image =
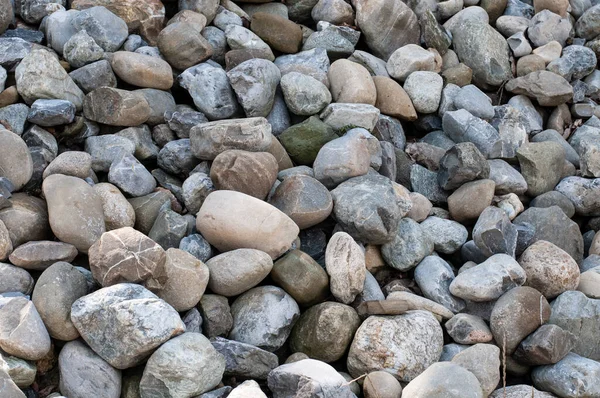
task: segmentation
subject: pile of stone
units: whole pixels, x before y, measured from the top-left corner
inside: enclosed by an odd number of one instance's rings
[[[600,69],[600,0],[178,0],[0,0],[0,398],[262,398],[376,398],[600,398],[600,232]]]

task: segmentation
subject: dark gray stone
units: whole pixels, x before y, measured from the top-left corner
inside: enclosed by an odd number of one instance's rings
[[[191,254],[195,257],[199,259],[200,261],[205,262],[213,256],[213,251],[209,243],[199,234],[193,234],[183,238],[180,242],[179,249],[183,250]]]
[[[449,264],[438,256],[426,256],[415,269],[414,274],[414,278],[425,297],[438,303],[444,306],[453,312],[456,313],[464,309],[465,303],[460,299],[453,296],[450,292],[449,287],[455,276],[453,271]]]
[[[110,63],[106,60],[99,60],[99,61],[86,65],[69,73],[69,75],[73,80],[82,90],[86,94],[100,87],[110,87],[117,88],[117,80],[115,75],[111,68]]]
[[[216,350],[224,356],[226,362],[225,375],[263,380],[266,380],[270,371],[279,366],[279,361],[277,356],[270,352],[261,349],[250,344],[225,339],[220,337],[211,339],[211,343]]]
[[[575,336],[569,332],[556,325],[551,324],[547,324],[541,326],[533,333],[521,342],[513,355],[514,359],[522,363],[535,366],[555,364],[561,360],[574,348],[575,342]]]
[[[0,121],[4,122],[2,128],[6,128],[19,136],[23,134],[25,126],[30,109],[27,105],[21,103],[13,104],[0,108]]]
[[[195,111],[193,109],[182,106],[180,106],[174,111],[169,111],[165,112],[164,117],[165,121],[171,130],[175,132],[179,138],[189,138],[191,129],[198,124],[208,122],[208,120],[203,113]]]
[[[460,187],[463,183],[477,179],[486,179],[489,177],[490,169],[486,159],[473,143],[467,142],[457,144],[446,152],[444,156],[440,161],[440,169],[437,176],[439,184],[443,189],[450,190]]]
[[[532,377],[535,386],[543,390],[551,392],[561,397],[593,397],[600,396],[600,362],[595,361],[578,355],[574,353],[569,353],[564,359],[553,365],[549,365],[537,367],[532,371]]]
[[[27,116],[27,120],[32,123],[45,127],[50,126],[56,126],[70,123],[74,120],[76,109],[74,104],[69,101],[65,100],[52,99],[48,100],[42,99],[37,99],[32,105]]]
[[[158,166],[164,170],[175,175],[181,175],[185,176],[199,164],[201,161],[193,156],[190,141],[190,139],[185,138],[169,142],[161,149],[158,155]]]
[[[488,158],[497,157],[502,151],[502,143],[501,138],[497,130],[485,121],[472,115],[467,110],[461,110],[446,112],[442,118],[444,132],[453,140],[458,143],[465,142],[471,142],[480,150],[482,154]]]
[[[110,167],[108,175],[108,180],[119,188],[125,193],[134,197],[138,197],[146,195],[152,192],[156,187],[156,181],[150,172],[131,154],[126,154],[118,159],[114,160]]]
[[[545,193],[534,198],[530,203],[530,207],[536,207],[545,208],[553,206],[557,206],[561,208],[566,215],[571,219],[575,214],[575,208],[573,204],[569,198],[560,192],[556,191],[550,191]]]
[[[404,218],[400,220],[395,236],[391,242],[382,245],[381,252],[384,259],[388,265],[401,271],[407,271],[414,267],[424,258],[432,253],[434,249],[434,244],[418,223],[409,218]]]
[[[497,207],[490,206],[485,209],[478,218],[473,230],[473,239],[475,243],[484,254],[488,256],[495,254],[507,254],[514,257],[517,243],[517,230],[503,210]]]
[[[148,236],[166,250],[170,248],[178,248],[180,243],[187,231],[188,224],[186,218],[170,210],[166,209],[160,212],[148,234]]]

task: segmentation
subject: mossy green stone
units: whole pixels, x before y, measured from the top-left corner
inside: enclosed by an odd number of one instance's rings
[[[285,130],[278,138],[295,163],[301,165],[312,165],[321,147],[328,142],[339,137],[330,126],[321,121],[318,117],[312,116],[303,122],[292,126]]]

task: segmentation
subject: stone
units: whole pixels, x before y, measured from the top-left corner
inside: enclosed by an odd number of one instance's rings
[[[353,337],[361,322],[359,316],[353,308],[343,304],[332,302],[325,302],[312,307],[302,314],[296,323],[290,337],[290,346],[293,352],[302,352],[314,359],[329,363],[334,362],[343,357],[352,341]]]
[[[247,380],[239,385],[229,393],[228,397],[235,398],[253,397],[260,398],[264,398],[268,397],[262,392],[258,383],[253,380]],[[229,389],[232,387],[225,387]]]
[[[494,110],[491,99],[476,86],[471,84],[460,88],[460,90],[454,98],[454,106],[458,109],[464,109],[471,113],[473,116],[488,120],[494,118]]]
[[[490,398],[529,398],[532,394],[537,398],[552,398],[556,397],[552,394],[537,390],[533,386],[521,384],[522,385],[516,385],[504,387],[498,389],[493,392],[490,396]]]
[[[394,376],[384,371],[375,371],[368,374],[365,378],[363,384],[363,392],[366,398],[387,398],[400,397],[402,389],[400,384]]]
[[[153,143],[150,129],[147,125],[143,125],[140,127],[131,127],[120,131],[117,135],[128,139],[135,143],[135,150],[134,154],[136,158],[143,161],[148,160],[154,160],[157,158],[159,150],[157,146]],[[152,88],[147,90],[153,90]]]
[[[184,181],[181,187],[181,193],[186,208],[190,213],[195,214],[199,211],[204,201],[208,195],[215,190],[213,183],[210,177],[203,173],[194,173]]]
[[[503,194],[514,193],[520,195],[524,194],[527,189],[527,183],[520,173],[506,162],[500,159],[489,159],[488,163],[490,167],[490,172],[489,179],[495,182],[495,194]]]
[[[516,152],[521,166],[521,173],[527,182],[528,188],[527,193],[531,196],[537,196],[553,189],[561,178],[561,174],[554,171],[557,165],[563,164],[565,160],[565,153],[560,144],[551,141],[541,142],[525,144]]]
[[[530,26],[527,31],[530,40],[535,47],[540,47],[552,41],[556,41],[563,46],[564,46],[573,28],[572,24],[568,18],[563,18],[549,10],[543,10],[532,17],[530,22]]]
[[[597,22],[600,16],[600,7],[596,5],[587,9],[576,22],[575,27],[576,32],[577,36],[589,40],[594,39],[600,32],[597,26]]]
[[[23,186],[29,182],[33,174],[33,162],[30,153],[26,144],[22,138],[10,131],[4,129],[0,129],[0,176],[9,180],[14,187],[15,191],[20,190]]]
[[[514,57],[522,57],[527,55],[531,53],[532,49],[531,45],[525,36],[523,32],[519,32],[514,34],[507,39],[507,42],[513,53]]]
[[[600,393],[600,386],[598,382],[598,375],[600,372],[600,364],[596,361],[580,356],[574,353],[569,353],[564,359],[553,365],[549,365],[537,367],[532,371],[532,378],[535,386],[544,390],[549,391],[559,396],[564,396],[575,395],[592,397]]]
[[[433,252],[434,248],[434,244],[422,228],[414,221],[408,218],[404,218],[400,220],[396,234],[391,242],[384,244],[381,249],[383,257],[390,266],[399,270],[404,271],[408,270],[414,267],[424,258]]]
[[[341,59],[336,61],[330,66],[328,74],[331,85],[331,91],[332,97],[335,102],[346,103],[363,103],[371,105],[375,105],[377,94],[375,85],[371,76],[367,69],[361,65],[351,61]]]
[[[25,270],[6,263],[0,263],[0,275],[3,277],[0,281],[0,294],[10,292],[19,292],[27,295],[32,292],[34,285],[34,281],[30,274]]]
[[[23,135],[24,130],[28,115],[30,110],[28,106],[24,104],[13,104],[3,107],[0,111],[0,119],[3,123],[2,124],[3,128],[5,128],[19,136]]]
[[[81,90],[86,94],[100,87],[107,87],[116,88],[117,84],[116,76],[115,76],[110,64],[107,60],[100,60],[87,65],[86,65],[69,73],[69,75]]]
[[[5,225],[9,233],[13,248],[19,246],[32,240],[41,240],[50,239],[52,235],[50,230],[47,207],[45,202],[39,198],[22,193],[16,193],[8,200],[12,206],[0,210],[0,219]]]
[[[297,115],[301,115],[310,116],[318,113],[331,102],[331,94],[324,84],[310,76],[295,72],[291,72],[284,75],[281,79],[281,86],[287,106],[291,112]]]
[[[135,212],[135,229],[146,235],[148,234],[155,222],[162,208],[170,205],[170,197],[165,191],[156,191],[152,193],[138,198],[133,198],[128,200]]]
[[[116,75],[125,82],[136,86],[166,90],[170,89],[173,84],[173,76],[171,68],[167,62],[157,58],[126,51],[116,51],[111,58],[111,66]]]
[[[218,295],[208,294],[204,294],[198,306],[202,316],[202,326],[205,334],[210,338],[218,336],[227,336],[232,327],[233,321],[227,298]]]
[[[198,165],[199,160],[195,158],[192,152],[191,140],[187,138],[174,140],[167,143],[158,153],[158,164],[160,168],[170,173],[177,175],[187,175]]]
[[[449,287],[455,276],[450,265],[440,258],[435,256],[426,256],[415,269],[415,281],[425,297],[442,305],[453,312],[458,312],[464,308],[464,303],[450,294]]]
[[[249,290],[258,284],[270,273],[273,266],[273,262],[271,258],[267,253],[254,249],[239,249],[220,254],[208,260],[206,264],[210,272],[210,277],[208,285],[212,292],[228,297],[236,296]]]
[[[600,279],[600,274],[593,269],[588,271],[581,273],[580,278],[580,282],[578,286],[577,290],[583,293],[590,298],[596,299],[600,299],[600,294],[598,291],[598,283]]]
[[[578,45],[572,45],[564,48],[561,58],[551,61],[547,66],[547,70],[555,73],[570,81],[583,78],[593,72],[597,63],[594,51],[587,47]]]
[[[321,120],[336,130],[340,130],[349,127],[361,127],[370,131],[374,128],[378,120],[380,112],[376,107],[366,104],[353,104],[335,103],[327,106],[320,116]]]
[[[54,174],[61,174],[80,178],[84,179],[90,175],[92,163],[92,156],[86,152],[80,151],[68,151],[60,154],[44,169],[43,178],[47,177]]]
[[[2,326],[0,329],[0,349],[9,354],[25,360],[36,361],[41,359],[46,356],[51,349],[51,341],[43,322],[33,303],[28,298],[16,296],[18,297],[0,297],[0,319],[2,319]]]
[[[42,188],[47,202],[50,225],[54,234],[63,242],[72,244],[80,251],[86,253],[92,244],[96,242],[105,230],[102,202],[100,198],[86,182],[78,178],[56,174],[45,178]]]
[[[505,254],[495,254],[480,264],[467,270],[460,272],[450,285],[450,291],[453,295],[467,300],[479,302],[490,301],[497,299],[510,290],[523,285],[526,280],[526,273],[518,263],[511,257]]]
[[[177,22],[169,25],[160,31],[158,38],[157,45],[161,53],[169,63],[176,69],[183,70],[209,59],[212,55],[213,51],[210,44],[192,24],[185,22]]]
[[[112,398],[119,398],[121,391],[121,386],[122,380],[121,371],[115,369],[81,341],[77,340],[67,343],[61,350],[58,359],[58,369],[60,376],[60,391],[70,397],[78,397],[100,395]],[[88,381],[94,379],[93,383]]]
[[[84,29],[69,38],[63,48],[63,55],[66,61],[72,66],[78,68],[103,59],[104,55],[104,49],[96,43],[96,42]]]
[[[91,155],[92,161],[92,170],[97,171],[108,172],[112,164],[127,154],[133,154],[135,151],[135,144],[130,140],[124,137],[114,135],[90,136],[85,141],[85,151]]]
[[[487,343],[493,341],[493,336],[490,329],[483,319],[477,316],[463,313],[454,315],[445,325],[446,329],[454,341],[460,344],[468,344]]]
[[[473,143],[485,157],[490,158],[495,157],[501,153],[502,149],[502,143],[501,138],[497,130],[491,125],[485,121],[472,115],[467,111],[463,109],[455,111],[445,111],[442,121],[444,131],[455,143],[469,142]]]
[[[343,232],[336,232],[328,242],[325,257],[326,270],[330,278],[330,288],[333,295],[340,301],[345,304],[351,303],[355,298],[362,291],[364,283],[366,270],[364,254],[358,245],[351,236]]]
[[[548,321],[551,310],[547,301],[543,295],[531,287],[521,286],[512,289],[500,297],[494,306],[491,314],[490,325],[495,340],[501,343],[507,355],[514,353],[521,341],[540,326]]]
[[[419,42],[420,30],[417,17],[413,11],[401,1],[393,0],[380,0],[369,2],[362,0],[354,3],[356,14],[356,23],[365,37],[367,44],[375,55],[387,61],[391,54],[397,49],[407,44],[416,44]],[[382,38],[380,32],[390,32]]]
[[[205,238],[211,244],[221,251],[226,251],[241,248],[253,248],[267,252],[273,258],[277,258],[291,247],[293,240],[298,236],[299,228],[291,219],[273,206],[245,194],[232,191],[217,191],[208,195],[198,214],[196,224],[198,230]],[[253,217],[247,218],[250,213]]]
[[[308,254],[297,249],[290,251],[275,262],[270,275],[274,282],[284,289],[301,306],[309,306],[324,301],[330,293],[329,290],[329,278],[325,270]]]
[[[150,116],[151,112],[149,105],[144,96],[137,92],[133,92],[109,87],[101,87],[92,91],[85,96],[83,111],[86,118],[96,122],[113,126],[137,126],[147,121]]]
[[[490,167],[485,158],[473,143],[467,142],[457,144],[447,151],[443,158],[440,161],[440,170],[438,173],[438,179],[441,187],[448,190],[458,188],[466,182],[478,179],[485,179],[489,177],[490,171]]]
[[[247,343],[271,352],[280,348],[288,338],[294,323],[300,315],[297,303],[286,293],[282,289],[272,286],[262,286],[251,289],[237,298],[231,306],[231,313],[233,317],[233,327],[230,332],[229,338],[240,342]]]
[[[110,167],[108,177],[109,182],[121,189],[125,193],[134,197],[144,196],[152,192],[156,187],[156,181],[150,172],[131,154],[124,154],[121,158],[114,161]]]
[[[464,350],[455,355],[451,362],[459,365],[475,375],[480,383],[484,396],[488,396],[496,387],[500,380],[500,349],[496,346],[492,344],[477,344]]]
[[[281,16],[263,12],[257,12],[252,15],[251,24],[251,30],[267,43],[273,49],[285,53],[297,53],[300,49],[302,42],[302,32],[299,25]]]
[[[190,133],[190,139],[192,152],[195,157],[204,160],[212,160],[220,153],[230,149],[237,149],[255,152],[261,152],[266,150],[271,146],[272,137],[268,121],[265,118],[257,117],[256,118],[240,119],[234,119],[204,123],[193,127]]]
[[[251,345],[219,337],[211,339],[212,346],[225,358],[225,375],[248,378],[254,378],[262,380],[266,379],[270,371],[279,366],[279,361],[276,355],[272,353]]]
[[[546,324],[541,326],[533,333],[521,342],[515,353],[513,355],[515,359],[522,363],[529,365],[549,365],[557,363],[565,357],[571,350],[574,346],[574,336],[569,332],[564,330],[558,326],[550,324]]]
[[[480,215],[475,225],[472,233],[474,242],[484,255],[489,256],[495,254],[502,253],[514,256],[517,243],[517,228],[513,225],[505,212],[498,207],[490,206],[485,209]]]
[[[506,89],[510,92],[516,94],[523,94],[531,98],[536,99],[541,106],[555,106],[560,105],[570,100],[573,95],[573,89],[563,77],[554,73],[546,71],[538,71],[510,80],[506,85]]]
[[[237,150],[227,150],[216,156],[212,164],[210,174],[211,179],[217,189],[224,190],[230,190],[244,193],[262,200],[266,198],[277,177],[278,168],[276,159],[270,153],[264,152],[252,152]]]
[[[225,358],[212,345],[208,339],[199,333],[185,333],[170,340],[158,348],[149,358],[144,370],[140,383],[140,396],[155,396],[166,395],[175,396],[198,395],[211,390],[219,384],[225,369]]]
[[[418,71],[410,74],[406,80],[404,85],[404,89],[410,98],[417,112],[424,113],[432,113],[437,111],[440,102],[443,85],[443,78],[434,72]]]
[[[409,75],[417,71],[422,71],[439,72],[439,66],[436,60],[434,53],[426,50],[416,44],[408,44],[399,48],[392,53],[387,62],[386,68],[391,78],[404,82]]]
[[[75,117],[75,107],[71,102],[64,100],[51,100],[37,99],[32,105],[27,118],[28,122],[41,126],[56,126],[71,123]]]
[[[71,320],[83,338],[94,351],[114,367],[118,369],[125,369],[139,364],[149,356],[153,350],[171,338],[185,331],[185,326],[174,309],[142,286],[128,283],[123,283],[101,289],[74,302],[71,313]],[[146,333],[141,334],[133,332],[142,328]]]
[[[277,85],[281,78],[281,74],[277,66],[268,60],[260,59],[252,59],[242,63],[229,71],[227,75],[239,101],[246,114],[247,117],[266,117],[272,109]]]
[[[349,351],[347,363],[349,373],[354,377],[377,370],[384,370],[403,382],[411,381],[438,360],[442,351],[443,342],[442,329],[431,313],[424,311],[410,311],[402,315],[382,317],[378,316],[369,316],[358,329],[355,335]],[[381,355],[374,355],[374,353],[381,353]]]
[[[182,0],[178,7],[182,10],[186,10],[202,14],[205,18],[205,24],[211,22],[215,17],[217,13],[219,6],[219,2],[212,0]]]
[[[178,247],[181,240],[191,227],[195,220],[189,220],[172,210],[166,208],[160,211],[148,235],[148,237],[155,241],[157,243],[165,250]]]
[[[377,99],[375,105],[381,112],[383,114],[398,118],[404,120],[412,121],[417,119],[416,111],[409,96],[403,88],[396,82],[390,78],[385,76],[373,76],[373,82],[375,83],[377,94]]]
[[[563,178],[560,182],[554,189],[568,197],[575,207],[576,213],[580,215],[595,216],[599,213],[596,209],[596,204],[598,200],[598,189],[600,180],[596,179],[589,179],[574,176]]]
[[[330,62],[325,49],[323,48],[316,48],[309,50],[300,52],[296,54],[282,55],[276,58],[274,62],[281,72],[282,76],[291,72],[298,72],[312,77],[329,87],[329,82],[327,73],[330,66]]]
[[[13,7],[11,2],[9,1],[3,1],[2,4],[2,12],[0,15],[0,32],[3,33],[5,32],[11,23],[13,19]]]
[[[20,96],[24,99],[27,104],[31,104],[38,99],[61,99],[69,101],[74,104],[77,110],[81,110],[84,99],[84,94],[73,81],[57,60],[49,51],[38,49],[30,52],[19,64],[15,71],[16,86]]]
[[[189,253],[201,261],[205,262],[213,256],[213,251],[209,243],[199,234],[192,234],[185,237],[181,240],[179,247],[180,249]]]
[[[260,37],[250,30],[244,27],[235,25],[228,25],[225,30],[225,33],[228,46],[233,50],[244,50],[261,54],[260,58],[264,58],[271,61],[275,58],[271,49],[268,44],[263,41]],[[248,54],[244,57],[244,61],[248,60]],[[242,62],[235,62],[237,67]],[[250,59],[255,57],[251,56]]]
[[[321,147],[330,141],[338,137],[334,132],[332,128],[318,119],[318,117],[311,117],[303,122],[290,127],[287,129],[278,137],[284,147],[289,154],[292,160],[298,164],[305,165],[312,165]]]
[[[421,227],[434,244],[434,248],[438,253],[450,254],[456,252],[466,242],[468,233],[466,229],[460,224],[451,220],[445,220],[438,217],[429,217],[420,223]]]
[[[310,396],[333,396],[341,398],[351,398],[355,396],[351,391],[347,383],[345,378],[332,367],[325,363],[314,359],[305,359],[282,365],[270,372],[267,379],[269,390],[273,392],[273,397],[280,398],[290,396],[297,396],[303,394]]]

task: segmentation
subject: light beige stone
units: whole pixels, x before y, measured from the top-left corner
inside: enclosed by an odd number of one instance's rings
[[[117,187],[109,183],[100,183],[93,186],[93,188],[101,199],[103,207],[106,230],[109,231],[125,227],[134,227],[136,218],[133,207]]]
[[[377,99],[375,105],[381,112],[383,114],[409,121],[413,121],[417,119],[417,114],[415,109],[409,96],[399,84],[391,78],[383,76],[373,76],[373,80],[375,84],[377,92]]]
[[[206,264],[210,272],[210,278],[208,284],[212,292],[218,294],[228,297],[236,296],[252,288],[262,281],[271,271],[273,267],[273,262],[270,256],[266,253],[262,251],[254,249],[239,249],[220,254],[208,260]]]
[[[332,236],[327,245],[325,257],[326,270],[330,277],[330,284],[331,292],[337,300],[343,303],[348,304],[352,302],[358,294],[362,292],[366,273],[365,257],[363,252],[360,247],[349,234],[342,232],[337,232]]]
[[[362,103],[371,105],[375,105],[377,97],[377,91],[371,75],[365,67],[357,63],[345,59],[341,59],[332,63],[328,72],[328,76],[330,83],[330,90],[334,101],[341,103]]]
[[[26,144],[21,137],[8,130],[0,128],[0,177],[5,177],[14,185],[16,190],[19,190],[30,180],[33,173],[33,162],[30,153]]]
[[[164,90],[169,90],[173,84],[173,72],[170,65],[165,61],[159,58],[151,56],[128,51],[116,51],[111,58],[111,66],[116,75],[125,82],[139,87],[150,88],[154,88]]]

